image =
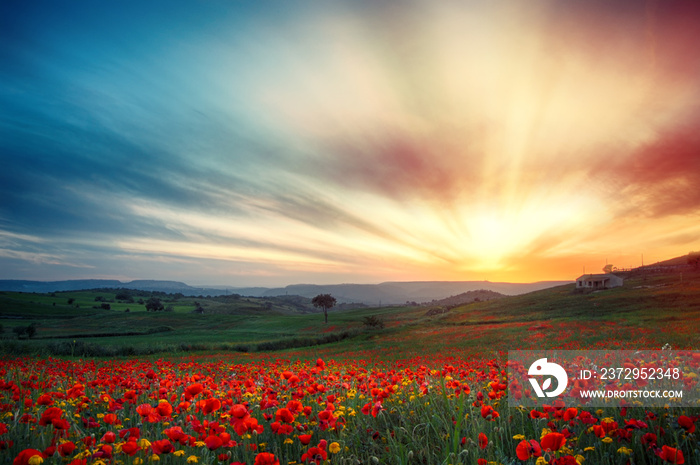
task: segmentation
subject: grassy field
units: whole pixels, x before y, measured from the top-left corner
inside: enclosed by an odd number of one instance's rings
[[[521,348],[557,347],[578,348],[607,347],[612,340],[618,345],[694,347],[700,344],[700,274],[696,272],[681,277],[676,274],[628,275],[623,287],[591,293],[577,293],[573,284],[493,301],[473,303],[455,308],[403,307],[365,308],[330,312],[328,325],[323,324],[322,313],[309,313],[309,308],[278,301],[232,296],[209,298],[161,295],[161,300],[171,311],[149,312],[144,305],[149,293],[133,296],[134,302],[116,302],[114,290],[63,292],[48,294],[0,292],[0,321],[3,325],[2,350],[9,354],[103,355],[107,356],[209,351],[253,352],[263,350],[313,346],[318,350],[337,355],[373,350],[380,350],[408,355],[448,350],[463,353],[510,350],[515,340]],[[12,328],[34,324],[37,332],[32,339],[18,340]],[[372,316],[382,319],[384,329],[367,327],[365,319]],[[203,314],[194,313],[197,303],[205,310]],[[110,309],[100,308],[106,302]]]

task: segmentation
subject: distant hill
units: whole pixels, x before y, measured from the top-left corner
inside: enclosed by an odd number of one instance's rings
[[[474,291],[470,291],[457,295],[438,300],[434,300],[429,303],[432,305],[438,305],[448,307],[453,307],[475,302],[482,302],[507,297],[503,294],[497,292],[486,290],[478,290]]]
[[[341,303],[362,303],[370,305],[395,305],[410,302],[424,303],[471,291],[487,290],[509,295],[517,295],[571,283],[571,281],[547,281],[532,283],[495,283],[487,281],[457,281],[453,282],[433,281],[424,282],[387,282],[379,284],[349,284],[327,285],[298,284],[279,288],[268,289],[256,294],[248,294],[246,288],[232,289],[236,293],[261,297],[283,295],[298,295],[310,298],[322,293],[330,293]]]
[[[336,298],[339,304],[364,304],[372,306],[387,305],[399,305],[408,302],[422,303],[442,299],[471,291],[485,290],[507,295],[517,295],[571,283],[571,281],[547,281],[532,283],[493,283],[488,281],[430,282],[389,282],[378,284],[348,284],[326,285],[299,284],[278,288],[253,287],[233,288],[193,287],[181,282],[154,280],[138,280],[127,282],[92,279],[87,280],[47,281],[0,280],[0,290],[8,291],[45,293],[89,289],[112,288],[122,288],[171,293],[180,293],[187,296],[209,295],[214,296],[233,293],[253,297],[298,296],[310,298],[322,293],[330,293]]]
[[[84,290],[106,288],[123,288],[147,291],[154,291],[170,293],[181,293],[185,295],[222,295],[229,292],[225,289],[201,288],[193,287],[181,282],[173,281],[149,280],[136,280],[128,282],[122,282],[118,280],[89,279],[85,280],[45,281],[10,280],[0,280],[0,290],[4,291],[45,293],[52,292]]]

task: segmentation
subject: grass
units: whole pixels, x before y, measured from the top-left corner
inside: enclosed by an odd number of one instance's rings
[[[210,351],[239,349],[249,351],[329,345],[322,350],[335,355],[377,350],[415,355],[429,351],[449,351],[468,354],[486,350],[507,351],[516,340],[525,348],[540,348],[544,345],[572,348],[605,347],[608,340],[657,348],[667,343],[679,347],[697,347],[700,340],[700,273],[685,273],[682,282],[677,274],[628,275],[622,287],[591,293],[577,293],[572,284],[507,298],[468,304],[438,313],[425,306],[368,308],[329,312],[329,325],[324,325],[322,313],[303,313],[311,310],[281,300],[271,304],[262,299],[225,296],[204,299],[180,296],[161,296],[164,304],[175,307],[172,312],[148,312],[142,304],[115,302],[115,290],[60,292],[49,294],[0,292],[0,316],[4,329],[2,342],[5,352],[48,354],[63,340],[103,347],[107,353],[152,353],[188,350]],[[31,324],[38,328],[34,340],[13,340],[12,327]],[[386,326],[382,330],[366,328],[362,321],[369,316],[380,318]],[[98,296],[109,302],[111,309],[92,308],[101,304]],[[206,310],[204,314],[193,313],[196,301]]]

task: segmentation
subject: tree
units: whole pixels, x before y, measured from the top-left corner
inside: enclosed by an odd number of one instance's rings
[[[163,303],[159,299],[155,297],[150,297],[152,298],[149,298],[145,305],[147,311],[160,311],[164,310],[165,307]]]
[[[24,336],[26,335],[27,327],[21,326],[17,326],[13,328],[13,332],[17,335],[18,339],[20,339]]]
[[[318,308],[322,308],[324,312],[325,322],[327,325],[328,319],[328,310],[336,305],[336,299],[329,294],[320,294],[312,299],[312,303],[314,307]]]
[[[32,338],[36,333],[36,328],[35,323],[33,323],[26,327],[26,333],[28,337],[28,338]]]

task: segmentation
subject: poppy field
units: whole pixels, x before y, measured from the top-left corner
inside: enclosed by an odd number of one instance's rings
[[[136,361],[70,361],[55,359],[6,360],[2,364],[0,443],[2,461],[17,464],[63,463],[82,464],[205,463],[209,464],[402,463],[502,463],[572,464],[581,463],[697,463],[697,412],[678,409],[609,408],[601,409],[565,408],[547,404],[538,409],[509,408],[505,399],[508,380],[503,359],[455,358],[435,356],[388,362],[285,359],[264,357],[246,362],[208,359]]]
[[[207,351],[199,353],[161,354],[142,359],[38,356],[5,357],[0,362],[0,462],[17,465],[62,464],[295,464],[670,464],[700,464],[697,408],[592,407],[545,404],[536,408],[508,407],[507,351],[517,349],[661,349],[664,345],[679,349],[694,349],[698,326],[698,286],[685,284],[681,287],[622,289],[606,294],[575,296],[566,288],[456,309],[437,317],[420,317],[425,311],[385,313],[386,328],[332,344],[298,349],[246,353]],[[680,309],[672,315],[655,310],[665,305]],[[555,306],[567,304],[568,314]]]

